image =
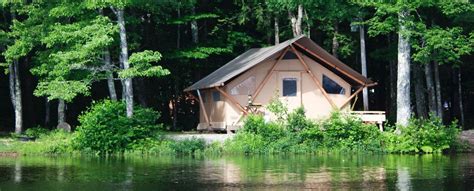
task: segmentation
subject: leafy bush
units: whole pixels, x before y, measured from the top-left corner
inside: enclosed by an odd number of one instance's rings
[[[192,154],[196,152],[202,151],[204,150],[206,145],[204,140],[200,139],[187,139],[185,140],[175,141],[171,142],[170,148],[175,152],[179,154]]]
[[[400,127],[401,131],[400,136],[393,132],[388,132],[384,133],[387,143],[386,147],[389,152],[399,152],[403,153],[410,152],[426,152],[424,153],[439,152],[451,148],[456,145],[460,131],[457,125],[457,121],[453,121],[450,125],[447,126],[443,124],[441,119],[431,114],[429,119],[418,119],[414,118],[410,119],[408,127]]]
[[[104,100],[93,104],[88,110],[79,117],[80,125],[75,132],[76,136],[74,140],[75,147],[81,150],[88,150],[102,154],[109,154],[117,152],[122,152],[130,148],[135,143],[143,139],[153,137],[162,126],[155,123],[159,117],[159,113],[152,110],[143,108],[135,105],[133,117],[129,118],[126,115],[126,110],[125,103],[107,100]]]
[[[323,141],[325,146],[329,148],[335,147],[344,149],[371,150],[376,150],[380,149],[381,143],[381,133],[375,125],[371,124],[366,124],[362,122],[359,118],[352,116],[348,114],[344,114],[339,112],[333,112],[328,120],[322,120],[321,126],[323,130]]]
[[[29,137],[33,137],[38,138],[42,135],[44,135],[50,132],[48,129],[40,127],[39,125],[38,127],[36,127],[30,128],[25,131],[25,135]]]

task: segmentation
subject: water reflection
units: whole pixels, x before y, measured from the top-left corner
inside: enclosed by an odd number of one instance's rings
[[[327,189],[396,190],[472,190],[474,186],[474,154],[463,154],[454,156],[440,155],[303,155],[279,156],[254,156],[248,157],[232,156],[213,158],[173,157],[142,157],[120,158],[62,158],[34,157],[0,158],[0,190],[19,190],[23,189],[46,190],[115,190],[153,190],[182,189],[187,190],[206,189],[210,190],[221,189],[240,189],[263,190]]]

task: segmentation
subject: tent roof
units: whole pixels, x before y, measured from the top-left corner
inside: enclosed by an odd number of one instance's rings
[[[273,46],[262,48],[253,48],[245,52],[210,74],[184,90],[185,91],[190,91],[200,89],[210,88],[222,86],[228,81],[241,74],[260,63],[270,58],[287,47],[293,44],[296,44],[295,48],[297,48],[301,51],[318,60],[328,68],[333,71],[336,70],[338,75],[344,75],[354,83],[360,85],[373,85],[374,83],[337,59],[315,43],[310,39],[302,35]]]

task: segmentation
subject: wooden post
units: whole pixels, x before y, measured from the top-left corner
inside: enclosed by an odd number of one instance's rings
[[[346,100],[340,107],[339,109],[342,109],[345,105],[349,103],[350,101],[351,100],[366,87],[364,86],[361,87],[355,92],[347,99]]]
[[[243,112],[245,113],[243,114],[248,114],[248,113],[243,106],[240,105],[237,100],[236,100],[231,96],[229,95],[224,91],[218,87],[215,87],[215,89],[219,91],[222,95],[224,95],[225,98],[229,100]]]
[[[300,62],[304,67],[306,71],[313,81],[314,81],[317,86],[321,91],[325,97],[331,105],[333,108],[337,108],[337,106],[335,104],[324,89],[321,84],[316,78],[312,72],[311,71],[309,67],[305,62],[301,56],[298,52],[294,47],[295,46],[291,45],[290,46],[294,52]]]
[[[255,92],[252,99],[252,102],[254,102],[262,89],[269,79],[274,71],[275,68],[278,63],[284,56],[289,49],[289,47],[287,47],[282,53],[276,61],[275,61],[270,69],[265,76],[263,81],[260,83]]]
[[[209,126],[211,125],[210,122],[209,118],[207,114],[206,107],[205,109],[204,103],[202,99],[202,97],[200,93],[200,90],[198,89],[196,90],[199,98],[199,103],[204,113],[205,119]]]
[[[361,84],[361,85],[365,85],[365,82],[362,81],[356,78],[343,70],[342,70],[335,65],[329,62],[328,61],[317,54],[308,49],[300,44],[296,42],[292,43],[294,44],[301,48],[310,54],[314,56],[328,64],[333,67],[333,68],[346,75],[355,81]]]

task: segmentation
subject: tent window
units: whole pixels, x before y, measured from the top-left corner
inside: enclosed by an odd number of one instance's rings
[[[221,101],[220,92],[215,91],[213,92],[212,93],[212,97],[214,102]]]
[[[256,80],[255,76],[251,76],[232,88],[230,91],[231,95],[249,95],[253,93],[255,91],[256,87]]]
[[[282,92],[284,97],[292,97],[297,95],[297,79],[295,78],[284,78],[283,81],[283,92]]]
[[[323,87],[326,92],[330,94],[340,94],[344,95],[345,93],[345,89],[333,80],[328,77],[325,75],[323,75]]]
[[[290,51],[287,51],[287,52],[283,57],[282,59],[284,60],[291,59],[297,59],[297,56],[295,55],[296,54]]]

